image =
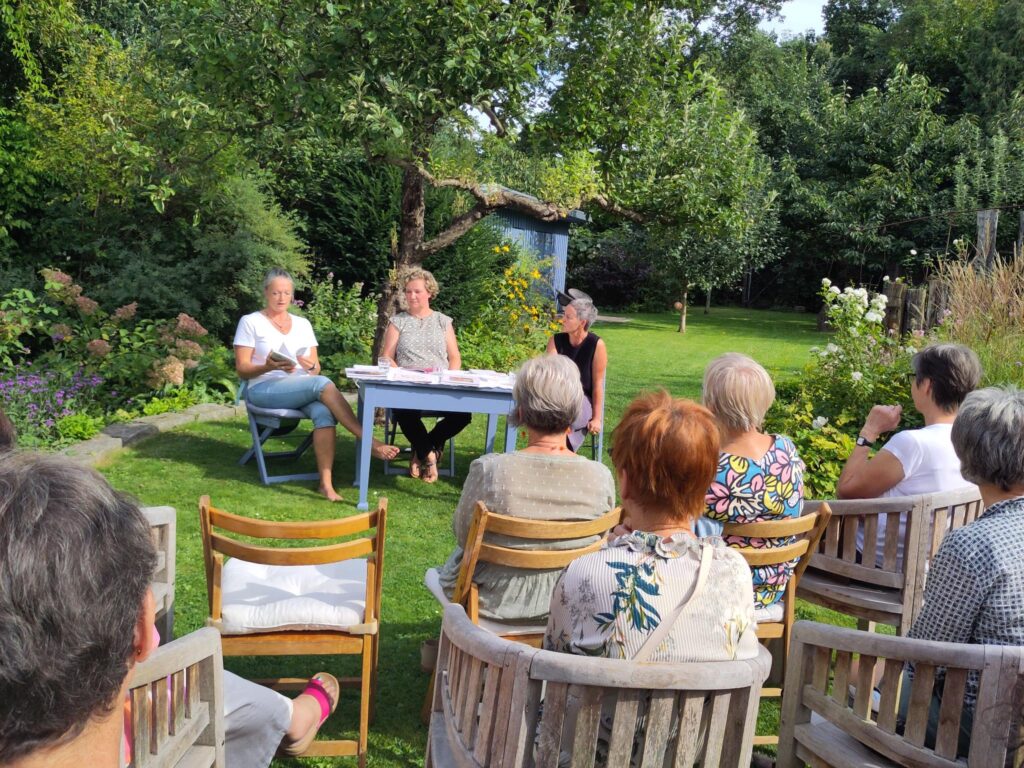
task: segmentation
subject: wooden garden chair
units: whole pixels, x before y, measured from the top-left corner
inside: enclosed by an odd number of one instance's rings
[[[912,766],[916,768],[999,768],[1021,765],[1021,721],[1024,698],[1024,647],[956,644],[890,636],[802,621],[795,626],[784,696],[777,767],[788,768],[805,765],[841,768]],[[970,733],[969,750],[959,749],[967,675],[979,675],[978,697]],[[929,711],[935,683],[941,681],[941,702],[933,734],[929,739]],[[904,725],[898,721],[902,685],[911,685],[903,695],[909,701]],[[872,701],[874,667],[883,669],[876,708]],[[903,673],[905,662],[915,665],[912,682]]]
[[[968,524],[984,510],[978,490],[971,486],[964,489],[916,496],[857,500],[829,500],[831,518],[815,553],[798,586],[798,596],[808,601],[857,618],[863,629],[875,621],[895,626],[899,635],[906,634],[921,607],[927,562],[937,549],[948,530]],[[816,511],[824,501],[807,501],[804,509],[809,512]],[[884,517],[884,543],[878,547],[878,531]],[[863,541],[860,552],[857,539]]]
[[[157,557],[157,564],[150,584],[154,597],[156,609],[156,625],[163,643],[173,639],[173,628],[176,572],[176,511],[172,506],[142,507],[142,512],[149,522]]]
[[[757,636],[760,640],[781,639],[778,669],[773,677],[780,681],[784,680],[792,629],[795,619],[796,590],[831,516],[829,504],[821,503],[817,510],[798,517],[772,521],[749,523],[725,523],[722,536],[741,536],[755,539],[762,538],[784,539],[796,537],[792,543],[772,548],[737,547],[737,551],[742,555],[750,567],[778,565],[797,560],[781,601],[767,609],[757,609],[754,616],[757,621]],[[781,698],[782,687],[766,686],[761,691],[761,698]],[[778,735],[755,735],[754,744],[778,744]]]
[[[478,563],[484,562],[530,570],[562,569],[578,557],[600,550],[609,531],[621,521],[622,509],[616,508],[596,519],[580,521],[554,521],[534,520],[492,513],[481,500],[476,506],[468,534],[456,586],[450,601],[441,586],[437,569],[429,569],[425,575],[425,584],[442,606],[452,602],[462,605],[472,622],[501,637],[540,648],[547,622],[534,625],[495,621],[479,615],[478,587],[472,580]],[[486,534],[501,535],[540,542],[569,541],[591,537],[598,537],[594,542],[584,547],[558,550],[548,549],[516,549],[494,545],[485,541]],[[421,714],[426,721],[433,688],[433,676]]]
[[[379,647],[379,625],[387,501],[380,499],[376,511],[331,521],[271,522],[238,516],[212,507],[208,495],[200,499],[200,519],[206,569],[210,615],[207,622],[221,632],[224,655],[321,655],[352,654],[361,656],[361,675],[340,679],[342,686],[360,689],[360,710],[358,740],[315,740],[305,755],[357,756],[360,768],[365,766],[369,722],[373,711]],[[300,540],[350,539],[334,543],[300,547],[267,547],[228,537],[225,533],[259,539]],[[304,679],[275,679],[272,687],[302,688]]]
[[[667,765],[748,768],[760,689],[771,665],[770,653],[761,646],[757,658],[739,661],[683,663],[641,662],[579,656],[542,650],[505,640],[471,623],[460,605],[446,607],[439,650],[437,685],[432,702],[426,761],[427,768],[458,766],[517,768],[555,768],[566,752],[575,768],[593,768],[599,748],[608,768],[662,768]]]
[[[129,693],[130,714],[128,736],[132,768],[224,768],[224,728],[223,667],[219,634],[214,629],[204,628],[161,646],[132,671]]]

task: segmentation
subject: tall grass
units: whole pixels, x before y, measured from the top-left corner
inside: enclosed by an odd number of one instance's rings
[[[940,281],[945,290],[946,315],[936,332],[940,338],[969,346],[978,353],[984,368],[983,383],[987,385],[1011,383],[1024,386],[1024,254],[1018,254],[1011,261],[997,258],[991,269],[986,270],[975,262],[952,261],[941,264],[938,272]]]

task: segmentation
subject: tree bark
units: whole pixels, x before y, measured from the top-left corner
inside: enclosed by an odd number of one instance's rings
[[[999,209],[979,211],[977,215],[977,241],[978,261],[983,271],[988,272],[993,266],[997,255],[996,243]]]
[[[707,315],[710,313],[711,301],[711,289],[707,288],[705,292],[705,303],[704,314]]]
[[[679,333],[686,333],[688,290],[688,284],[684,279],[682,287],[682,292],[680,314],[680,319],[678,329]]]

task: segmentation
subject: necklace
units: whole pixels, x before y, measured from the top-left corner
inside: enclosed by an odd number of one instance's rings
[[[285,313],[286,318],[284,322],[280,322],[271,317],[268,313],[264,312],[265,315],[275,328],[276,328],[282,333],[288,333],[285,329],[290,323],[291,318],[289,314]]]

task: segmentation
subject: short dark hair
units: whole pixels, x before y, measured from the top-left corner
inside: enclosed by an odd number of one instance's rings
[[[980,360],[973,350],[963,345],[948,343],[927,346],[915,354],[911,363],[918,385],[925,379],[930,380],[932,397],[936,404],[947,413],[955,412],[969,393],[978,387],[981,381],[982,371]]]
[[[17,441],[17,435],[16,430],[12,422],[2,410],[0,410],[0,453],[15,449]]]
[[[149,525],[134,499],[114,490],[98,473],[67,458],[20,452],[0,453],[0,765],[76,738],[94,716],[109,715],[119,703],[117,699],[133,656],[134,631],[156,561]]]
[[[667,505],[673,518],[678,521],[696,520],[704,511],[706,494],[715,476],[720,451],[720,436],[714,417],[708,409],[689,400],[675,399],[665,390],[640,396],[629,405],[613,434],[612,458],[617,469],[626,473],[630,495],[643,505]]]

